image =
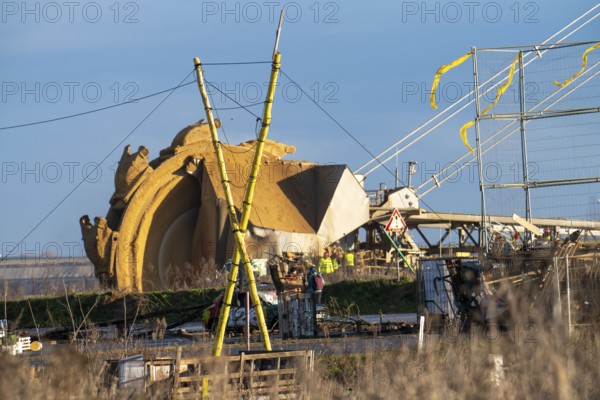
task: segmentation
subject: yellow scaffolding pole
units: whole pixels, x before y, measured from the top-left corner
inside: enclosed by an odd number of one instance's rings
[[[242,235],[245,235],[250,215],[256,183],[259,175],[264,146],[270,125],[271,117],[271,112],[280,65],[281,54],[276,53],[273,60],[270,81],[263,111],[262,124],[261,130],[258,137],[253,159],[252,167],[246,187],[239,227]],[[224,298],[224,302],[220,312],[216,335],[213,348],[213,355],[218,356],[221,354],[222,346],[230,310],[230,306],[238,273],[238,268],[242,255],[237,242],[236,241],[233,256],[232,263],[228,279]],[[244,263],[246,276],[248,280],[248,285],[256,315],[263,312],[257,292],[253,271],[249,268],[250,264]],[[267,330],[264,319],[257,318],[260,330]]]
[[[236,213],[221,146],[218,136],[208,97],[205,89],[202,70],[199,58],[194,59],[198,84],[204,105],[211,133],[212,141],[217,157],[219,170],[226,199],[230,223],[233,230],[235,241],[235,249],[234,258],[237,254],[237,262],[232,262],[218,325],[217,336],[213,350],[213,355],[220,355],[231,302],[238,273],[238,266],[241,257],[249,279],[249,288],[263,343],[266,350],[271,351],[270,340],[254,279],[250,261],[246,249],[244,238],[246,226],[242,226],[239,222]],[[246,187],[246,198],[250,193],[250,202],[244,201],[244,213],[249,213],[250,206],[254,188]],[[273,93],[267,95],[267,103],[265,109],[269,114],[265,120],[270,121],[270,109]],[[251,174],[251,178],[248,183],[249,187],[251,182],[256,183],[256,174]],[[272,67],[278,71],[280,65],[274,61]],[[247,225],[248,215],[245,219]],[[257,164],[260,165],[260,157]],[[263,131],[265,123],[263,120]],[[273,82],[273,92],[275,86]],[[268,133],[268,124],[266,130]]]

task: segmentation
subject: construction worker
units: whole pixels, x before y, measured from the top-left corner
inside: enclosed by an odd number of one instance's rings
[[[344,269],[346,276],[355,276],[355,258],[354,251],[350,250],[344,254]]]
[[[326,249],[323,254],[323,257],[319,260],[318,271],[323,274],[329,274],[334,272],[337,268],[337,261],[336,261],[330,257],[330,254],[328,249]],[[334,265],[335,262],[335,267]]]
[[[315,305],[321,305],[322,291],[325,283],[323,278],[319,272],[318,272],[316,267],[311,266],[307,278],[307,292],[312,294],[313,300],[315,303]]]
[[[334,245],[333,249],[331,253],[331,258],[334,272],[337,271],[342,264],[343,262],[343,250],[338,245]]]
[[[517,248],[517,243],[518,241],[521,237],[521,233],[516,231],[512,237],[511,241],[512,241],[513,248]]]
[[[344,252],[337,242],[336,242],[333,248],[332,255],[332,260],[334,260],[334,271],[338,269],[341,264],[342,266],[344,259]]]

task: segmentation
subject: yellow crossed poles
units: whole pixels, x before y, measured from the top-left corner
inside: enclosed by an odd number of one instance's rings
[[[271,117],[271,112],[274,96],[280,65],[281,54],[276,53],[273,60],[271,75],[263,112],[262,125],[257,141],[251,170],[245,191],[243,203],[242,214],[240,220],[240,228],[242,235],[245,235],[248,223],[256,184],[259,174],[264,145],[270,125]],[[213,356],[219,356],[220,355],[230,310],[230,306],[238,273],[238,266],[242,257],[239,246],[236,240],[233,257],[224,298],[224,302],[220,312],[216,336],[213,348]],[[257,295],[253,294],[252,291],[256,292],[254,276],[251,270],[245,268],[246,275],[248,279],[248,283],[253,301],[258,301],[254,303],[255,311],[258,317],[257,307],[262,311]],[[264,326],[264,319],[257,319],[259,324]],[[270,351],[270,347],[265,349]]]
[[[205,89],[200,61],[198,57],[194,59],[198,83],[208,120],[213,144],[217,157],[219,169],[226,198],[230,223],[233,229],[235,241],[235,250],[219,320],[217,335],[213,349],[213,355],[220,356],[223,340],[235,284],[237,280],[239,259],[242,259],[249,282],[250,293],[264,346],[267,351],[271,350],[270,340],[264,318],[264,314],[260,303],[250,262],[245,245],[244,236],[247,225],[252,198],[262,156],[262,152],[270,120],[270,114],[279,67],[280,54],[276,54],[273,63],[273,70],[265,107],[263,125],[255,153],[253,167],[246,190],[242,217],[243,225],[238,221],[225,166],[221,145],[218,139],[216,127],[212,114],[209,100]]]
[[[198,84],[204,105],[210,129],[213,146],[215,151],[224,192],[226,199],[228,213],[234,236],[236,247],[242,256],[245,270],[249,271],[249,275],[253,275],[249,258],[247,253],[243,234],[237,216],[225,165],[221,144],[218,139],[217,129],[213,118],[209,100],[204,86],[204,82],[200,60],[196,57],[194,60]],[[222,347],[222,343],[234,287],[237,281],[238,269],[238,265],[232,263],[228,281],[227,287],[223,301],[219,323],[218,332],[222,330],[222,335],[219,341],[219,335],[215,340],[215,345],[213,351],[213,355],[220,355],[220,351]],[[250,292],[256,315],[263,343],[266,350],[271,351],[270,340],[264,319],[263,311],[258,296],[255,285],[250,283]]]

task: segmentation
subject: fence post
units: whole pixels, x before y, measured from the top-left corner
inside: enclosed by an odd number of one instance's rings
[[[556,279],[557,298],[557,302],[555,306],[555,317],[557,321],[561,320],[562,322],[562,305],[560,289],[560,280],[559,267],[559,263],[556,257],[553,257],[553,265],[555,272]]]
[[[418,349],[419,353],[422,349],[424,340],[425,316],[421,314],[420,319],[419,329],[418,344]]]
[[[568,254],[565,258],[566,277],[567,291],[567,303],[568,311],[567,309],[568,321],[568,330],[569,336],[571,336],[572,330],[571,309],[571,303],[570,282],[569,263],[569,259]]]

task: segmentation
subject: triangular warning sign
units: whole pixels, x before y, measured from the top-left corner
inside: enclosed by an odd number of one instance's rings
[[[394,209],[394,210],[385,228],[386,232],[400,232],[406,229],[407,227],[405,222],[400,213],[397,209]]]

